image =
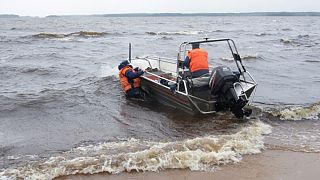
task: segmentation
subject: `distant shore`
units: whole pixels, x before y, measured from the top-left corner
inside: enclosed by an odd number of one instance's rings
[[[87,16],[108,17],[156,17],[177,16],[320,16],[320,12],[248,12],[244,13],[129,13],[109,14],[102,14],[82,15],[50,15],[45,17],[55,17],[76,16]],[[0,14],[0,18],[10,18],[25,17],[20,15],[12,14]]]
[[[124,180],[128,179],[133,180],[143,179],[164,180],[175,180],[184,179],[182,180],[216,179],[233,180],[231,179],[244,180],[250,179],[261,180],[285,179],[296,180],[304,179],[313,180],[317,180],[320,176],[320,153],[309,153],[275,150],[267,150],[262,153],[255,155],[246,155],[240,163],[231,165],[223,165],[217,168],[217,171],[213,172],[196,172],[188,170],[165,170],[158,172],[141,172],[121,173],[116,175],[112,175],[105,173],[90,175],[76,175],[56,178],[60,180],[94,180]]]

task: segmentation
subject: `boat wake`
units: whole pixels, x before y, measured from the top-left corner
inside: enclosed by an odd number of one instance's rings
[[[59,155],[13,169],[6,169],[0,172],[1,177],[16,179],[20,178],[33,179],[51,179],[56,177],[70,175],[79,173],[90,174],[104,172],[115,174],[126,171],[157,171],[165,169],[174,169],[176,168],[205,171],[213,171],[217,165],[239,162],[244,154],[259,154],[264,147],[263,137],[267,134],[271,133],[271,127],[257,119],[243,125],[237,133],[225,135],[213,135],[180,141],[168,142],[156,142],[139,140],[135,139],[123,140],[116,142],[107,142],[96,145],[89,145],[75,148],[70,151],[62,153]]]

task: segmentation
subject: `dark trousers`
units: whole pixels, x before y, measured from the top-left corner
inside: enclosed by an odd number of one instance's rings
[[[137,98],[141,96],[140,92],[140,88],[138,86],[137,88],[133,88],[127,91],[126,94],[128,97],[133,97]]]

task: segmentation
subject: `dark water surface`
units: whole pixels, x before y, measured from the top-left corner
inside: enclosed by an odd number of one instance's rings
[[[0,176],[40,178],[49,178],[77,172],[90,173],[105,171],[114,173],[132,169],[145,170],[154,170],[170,168],[189,168],[193,170],[210,170],[216,165],[240,161],[242,154],[259,153],[266,143],[266,147],[313,152],[320,152],[320,125],[319,121],[320,105],[320,72],[320,19],[316,17],[112,17],[71,16],[66,17],[34,18],[25,17],[17,18],[0,18],[0,171]],[[175,58],[180,42],[198,40],[205,37],[234,39],[244,63],[259,84],[253,104],[255,111],[250,121],[238,121],[230,114],[221,113],[210,117],[193,117],[156,103],[146,103],[127,100],[119,87],[117,64],[127,58],[127,47],[129,42],[133,43],[133,56],[152,54]],[[214,46],[208,46],[210,63],[232,65],[230,54],[224,53],[225,49],[211,50]]]

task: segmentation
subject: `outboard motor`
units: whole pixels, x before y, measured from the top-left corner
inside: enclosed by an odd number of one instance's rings
[[[233,73],[229,67],[224,66],[220,66],[215,68],[214,68],[211,74],[209,85],[211,89],[211,94],[218,97],[218,99],[216,104],[216,108],[217,110],[221,110],[230,109],[237,118],[241,118],[245,115],[247,116],[251,114],[251,112],[244,111],[243,108],[247,103],[248,101],[247,97],[242,93],[238,95],[235,89],[236,85],[239,80],[238,76]]]

